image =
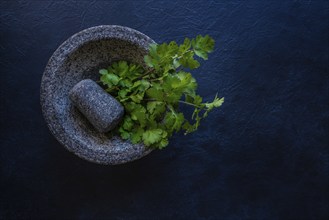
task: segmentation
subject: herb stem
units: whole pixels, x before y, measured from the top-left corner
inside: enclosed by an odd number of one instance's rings
[[[197,108],[201,108],[201,107],[196,105],[192,103],[187,102],[180,100],[178,102],[189,105],[193,106]]]
[[[143,99],[143,101],[155,101],[162,102],[164,101],[160,101],[155,99]]]
[[[154,73],[155,68],[154,70],[153,68],[149,70],[139,77],[142,78],[152,73],[153,71]]]
[[[146,72],[137,78],[136,77],[133,81],[132,79],[132,82],[135,82],[142,79],[146,76],[152,73],[152,71],[153,73],[155,69],[151,68],[153,69],[150,69]]]
[[[180,100],[177,102],[182,103],[188,105],[190,105],[200,109],[201,107],[192,103],[187,102]],[[160,101],[155,99],[143,99],[146,101],[155,101],[162,102],[164,101]]]

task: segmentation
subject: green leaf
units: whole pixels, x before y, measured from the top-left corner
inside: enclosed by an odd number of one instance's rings
[[[157,122],[156,121],[163,117],[163,114],[166,110],[166,104],[163,102],[155,101],[151,101],[147,103],[147,110],[149,113],[149,126],[152,127],[157,127]],[[153,123],[153,120],[157,120],[155,121]],[[156,124],[154,124],[155,122]]]
[[[106,75],[104,76],[106,76],[108,81],[112,83],[113,85],[117,85],[120,79],[117,75],[110,73]]]
[[[196,55],[204,59],[205,60],[209,59],[208,58],[208,56],[207,52],[201,50],[197,50],[195,49],[194,51]]]
[[[145,55],[147,56],[144,56],[144,62],[150,67],[154,67],[154,65],[152,61],[152,59],[149,55]]]
[[[121,98],[125,98],[128,92],[127,90],[121,89],[118,93],[119,97]]]
[[[166,127],[170,132],[170,133],[174,131],[175,129],[177,133],[180,129],[185,119],[183,113],[178,113],[178,114],[172,111],[168,112],[167,112],[165,116],[164,121]]]
[[[158,44],[160,45],[151,44],[149,48],[149,54],[144,57],[145,64],[146,63],[149,67],[153,67],[153,68],[158,71],[162,70],[164,72],[168,72],[169,70],[177,68],[179,63],[178,64],[176,60],[175,62],[175,58],[177,54],[179,48],[176,42],[172,41],[168,44],[166,43]]]
[[[147,103],[147,110],[150,114],[150,119],[153,120],[157,118],[157,117],[162,115],[166,110],[166,104],[164,102],[156,101],[151,101]]]
[[[212,52],[214,47],[215,42],[213,38],[212,39],[209,35],[205,35],[204,38],[202,35],[198,35],[193,41],[192,39],[192,47],[195,49],[199,49],[209,53],[210,52]]]
[[[146,120],[146,111],[144,107],[142,107],[134,109],[131,113],[131,118],[136,121],[136,120],[139,121],[140,125],[143,127],[145,126]]]
[[[173,105],[177,104],[180,99],[181,99],[182,95],[182,91],[180,90],[176,90],[174,91],[168,92],[168,93],[164,99],[168,104],[172,104]]]
[[[176,118],[174,113],[170,111],[168,111],[168,113],[167,111],[164,119],[164,123],[167,129],[170,129],[170,131],[174,130],[172,128],[175,122]]]
[[[220,99],[219,98],[215,98],[215,100],[213,102],[214,107],[220,107],[224,102],[224,97]]]
[[[224,102],[224,98],[219,99],[217,96],[218,95],[216,95],[213,101],[214,102],[208,103],[205,104],[205,105],[208,111],[209,111],[216,107],[220,107]]]
[[[149,111],[152,115],[154,111],[158,104],[158,103],[162,103],[161,102],[155,101],[151,101],[147,103],[147,107],[148,113]]]
[[[151,84],[150,83],[149,81],[143,79],[141,80],[140,80],[135,83],[134,83],[133,87],[137,88],[139,91],[143,92],[149,88]]]
[[[140,128],[135,129],[132,134],[131,136],[131,140],[133,144],[136,144],[142,140],[142,136],[144,132],[144,129],[143,129],[139,127]]]
[[[181,66],[180,62],[176,59],[174,59],[173,62],[173,66],[176,70],[179,66]]]
[[[98,71],[100,72],[99,73],[102,75],[108,74],[108,71],[106,69],[102,69]]]
[[[191,42],[189,38],[185,38],[184,43],[179,46],[179,55],[182,55],[183,54],[191,48]]]
[[[193,51],[189,51],[187,52],[180,58],[179,62],[185,67],[192,69],[198,68],[200,65],[200,63],[196,60],[193,58],[194,54]]]
[[[164,93],[163,92],[161,89],[153,88],[151,88],[146,91],[147,96],[156,100],[161,101],[163,100]]]
[[[185,133],[185,135],[194,131],[194,126],[192,125],[186,120],[182,126],[182,127],[185,131],[184,135]]]
[[[147,130],[143,133],[142,138],[144,142],[145,145],[148,146],[149,146],[157,142],[159,142],[162,138],[162,134],[163,130],[159,129],[149,129],[151,130]]]
[[[131,95],[130,98],[136,103],[140,103],[141,101],[142,99],[143,101],[144,93],[136,93],[138,94]]]
[[[104,84],[102,85],[107,85],[110,89],[113,85],[111,81],[107,76],[107,74],[105,74],[101,76],[100,81]]]
[[[125,107],[126,112],[131,113],[135,108],[139,108],[139,104],[137,104],[133,102],[124,102],[126,103],[122,103],[124,104],[124,109]]]
[[[158,55],[157,50],[158,45],[156,44],[150,44],[149,47],[149,54],[145,56],[144,55],[144,60],[147,66],[148,65],[150,67],[157,69],[159,68],[158,64],[160,59]]]
[[[129,69],[128,65],[126,61],[120,61],[118,62],[114,62],[108,69],[108,71],[117,75],[121,77],[123,77],[127,76],[129,71],[128,71]]]
[[[129,139],[130,138],[130,134],[127,132],[122,132],[121,134],[121,138],[125,139]]]
[[[178,75],[171,75],[171,74],[166,77],[165,78],[163,83],[163,87],[166,92],[168,92],[172,90],[173,89],[179,88],[181,84],[181,81],[179,77],[176,76]]]
[[[149,55],[152,57],[158,57],[157,50],[158,45],[155,43],[151,43],[149,46]]]
[[[119,130],[121,138],[125,139],[129,139],[130,137],[130,133],[126,131],[125,131],[121,126]]]
[[[183,113],[179,113],[176,115],[176,119],[175,122],[173,126],[173,129],[175,129],[177,133],[179,130],[180,130],[183,123],[185,119]]]
[[[209,35],[203,36],[199,35],[194,39],[192,41],[192,46],[196,55],[206,60],[208,59],[208,53],[212,52],[214,47],[215,42],[213,38],[212,39]]]
[[[123,129],[128,130],[126,131],[130,131],[132,128],[134,124],[134,123],[130,117],[129,116],[125,116],[124,120],[123,121],[123,126],[122,124]]]
[[[198,95],[197,95],[195,96],[194,97],[193,104],[197,105],[197,106],[201,104],[202,102],[202,97]]]
[[[185,102],[192,103],[193,103],[193,99],[194,100],[193,96],[189,94],[185,94]]]
[[[161,149],[162,149],[166,147],[169,143],[168,144],[168,140],[169,139],[165,138],[161,140],[158,146],[160,150]]]
[[[128,79],[124,79],[119,81],[119,85],[123,87],[128,88],[132,87],[133,84],[132,84],[131,80]]]
[[[186,72],[181,71],[177,73],[177,76],[180,80],[181,81],[180,86],[183,90],[183,92],[191,95],[195,95],[195,90],[197,89],[197,85],[196,81],[192,76],[190,73],[186,73]]]

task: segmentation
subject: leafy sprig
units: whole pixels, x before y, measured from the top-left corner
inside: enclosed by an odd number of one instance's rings
[[[186,69],[194,69],[199,67],[200,63],[195,57],[201,58],[204,60],[208,60],[208,54],[212,52],[214,47],[214,41],[209,35],[203,36],[199,35],[193,39],[185,38],[184,42],[180,45],[173,41],[169,43],[157,44],[151,44],[148,53],[144,58],[145,63],[149,69],[145,69],[140,65],[121,61],[113,63],[108,69],[101,69],[99,72],[101,76],[100,80],[106,88],[106,91],[116,98],[125,107],[125,114],[123,120],[116,130],[120,134],[123,139],[128,139],[133,143],[138,143],[142,142],[147,146],[158,148],[162,148],[168,145],[168,138],[172,136],[174,132],[184,130],[185,134],[196,131],[202,119],[206,117],[210,111],[222,105],[225,99],[216,96],[212,102],[203,102],[202,97],[196,93],[197,83],[195,79]],[[179,103],[190,105],[194,108],[191,121],[186,119],[183,113],[178,111]]]

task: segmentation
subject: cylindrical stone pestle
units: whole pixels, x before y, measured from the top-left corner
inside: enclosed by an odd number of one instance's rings
[[[114,98],[104,90],[95,82],[89,79],[85,79],[76,84],[69,92],[69,98],[80,111],[99,132],[107,132],[114,128],[118,124],[122,118],[124,113],[124,109],[122,105]]]

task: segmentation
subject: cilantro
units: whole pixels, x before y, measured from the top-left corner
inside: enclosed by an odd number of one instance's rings
[[[100,75],[100,80],[106,88],[109,93],[122,103],[125,108],[125,115],[122,121],[118,127],[114,132],[118,133],[123,139],[130,140],[133,144],[142,143],[146,146],[162,149],[169,144],[168,139],[176,132],[184,130],[186,134],[197,130],[202,119],[208,116],[209,112],[223,104],[225,98],[218,98],[216,95],[212,102],[204,102],[201,96],[196,94],[197,84],[195,79],[186,69],[194,69],[200,67],[200,62],[194,57],[198,57],[207,60],[208,54],[212,52],[214,47],[214,41],[209,35],[203,36],[199,35],[193,39],[185,38],[183,43],[179,45],[173,41],[169,43],[157,44],[150,44],[148,53],[144,58],[144,62],[148,69],[144,69],[142,65],[121,61],[115,62],[106,69],[99,70]],[[191,117],[192,123],[185,118],[184,114],[178,111],[178,102],[192,106],[194,110]]]
[[[143,133],[142,138],[145,145],[150,146],[150,145],[155,143],[161,141],[162,139],[163,130],[159,129],[150,129],[152,130],[147,130]]]
[[[144,133],[144,129],[140,127],[137,127],[139,128],[133,130],[133,132],[131,136],[131,139],[132,143],[136,144],[137,143],[141,141],[142,139],[142,137]]]
[[[196,55],[206,60],[208,59],[208,53],[212,52],[214,47],[214,40],[208,35],[207,34],[204,38],[200,35],[199,35],[194,39],[192,41],[192,46]]]

